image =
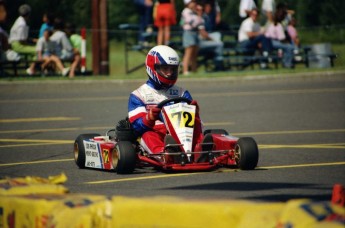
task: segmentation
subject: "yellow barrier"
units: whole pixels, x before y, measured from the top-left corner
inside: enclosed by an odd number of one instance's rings
[[[116,196],[110,198],[100,195],[78,194],[67,194],[67,189],[57,183],[64,183],[68,179],[62,174],[48,179],[33,177],[19,178],[0,180],[0,227],[57,227],[81,227],[85,228],[92,227],[236,227],[240,228],[253,227],[344,227],[345,217],[345,208],[326,202],[313,202],[309,200],[291,200],[286,203],[264,203],[234,200],[223,201],[211,200],[188,200],[181,198],[159,196],[155,197],[135,198]]]
[[[116,227],[151,227],[155,226],[162,227],[234,227],[242,228],[253,227],[337,227],[342,228],[345,221],[345,209],[331,204],[327,202],[313,202],[309,200],[292,200],[285,203],[263,203],[244,201],[235,201],[186,200],[179,198],[168,198],[164,197],[142,198],[113,197],[112,201],[113,219],[112,224]]]
[[[28,176],[23,178],[9,178],[0,180],[0,195],[15,195],[36,194],[46,194],[50,193],[61,194],[68,192],[68,189],[61,185],[56,185],[64,182],[68,179],[63,173],[56,176],[48,177],[48,179],[44,178]]]
[[[38,228],[45,227],[81,227],[85,228],[92,227],[111,227],[111,202],[104,196],[80,194],[67,194],[63,195],[59,194],[36,194],[34,195],[10,196],[0,196],[0,206],[2,213],[1,217],[2,225],[1,227],[34,227]]]

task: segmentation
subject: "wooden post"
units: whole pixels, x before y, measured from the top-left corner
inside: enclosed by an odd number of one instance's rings
[[[101,74],[102,75],[109,75],[109,51],[107,31],[107,0],[92,0],[92,58],[93,74],[97,75]]]
[[[108,37],[107,32],[108,34],[107,23],[107,0],[100,0],[100,29],[101,27],[100,36],[100,45],[101,45],[100,49],[101,53],[100,52],[101,60],[100,64],[101,70],[101,74],[105,75],[109,75],[109,52]]]

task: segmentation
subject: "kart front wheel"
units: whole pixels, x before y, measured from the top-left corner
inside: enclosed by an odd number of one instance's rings
[[[242,137],[244,138],[239,138],[235,147],[235,159],[237,164],[240,169],[245,170],[254,170],[258,163],[259,153],[257,145],[254,139],[250,137]]]
[[[84,140],[88,140],[98,136],[100,136],[100,134],[92,133],[88,134],[82,134],[77,137],[74,143],[74,147],[73,151],[74,155],[74,159],[76,163],[79,168],[85,168],[85,159],[86,161],[85,153]]]
[[[126,174],[133,173],[134,170],[136,165],[136,153],[135,149],[130,141],[118,141],[113,151],[112,156],[112,163],[113,167],[119,175],[120,174]]]

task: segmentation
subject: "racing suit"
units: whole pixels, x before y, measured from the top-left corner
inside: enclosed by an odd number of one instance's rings
[[[131,124],[134,129],[141,137],[141,144],[145,150],[149,153],[158,153],[164,151],[164,138],[167,132],[161,114],[158,120],[156,120],[153,128],[146,125],[144,119],[148,112],[150,108],[155,107],[159,103],[167,99],[179,97],[183,97],[192,100],[192,97],[188,90],[186,90],[178,86],[174,85],[172,87],[165,89],[160,89],[149,79],[148,81],[130,94],[128,106],[128,114],[129,120]],[[202,134],[201,124],[195,124],[194,132],[195,138],[197,141],[201,140]]]

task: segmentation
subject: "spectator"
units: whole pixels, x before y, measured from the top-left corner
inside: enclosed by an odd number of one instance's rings
[[[145,44],[146,40],[145,41],[145,36],[143,35],[145,31],[149,30],[149,25],[152,25],[153,5],[153,0],[134,0],[134,4],[137,6],[137,10],[139,14],[139,31],[138,38],[139,44]]]
[[[242,0],[240,1],[239,10],[239,16],[242,18],[247,18],[252,10],[256,8],[257,8],[255,3],[254,0]]]
[[[67,61],[65,60],[72,61],[73,59],[73,49],[71,44],[66,34],[63,30],[64,29],[64,25],[63,21],[59,18],[55,18],[54,23],[54,31],[50,39],[55,42],[56,42],[56,55],[63,61]]]
[[[255,50],[260,49],[263,56],[267,57],[272,48],[271,40],[264,35],[261,31],[261,28],[259,23],[257,23],[258,15],[258,11],[257,9],[253,9],[250,13],[250,17],[249,17],[242,22],[239,30],[238,35],[239,46],[248,52],[252,54],[254,54]],[[261,67],[263,68],[267,68],[267,64],[262,59],[261,63]]]
[[[6,31],[1,27],[2,23],[3,23],[6,21],[7,13],[6,9],[5,4],[2,0],[0,0],[0,60],[16,61],[20,60],[20,57],[18,53],[12,50],[8,41],[8,35]]]
[[[69,77],[72,78],[75,76],[75,72],[78,67],[80,67],[81,57],[81,49],[82,37],[78,34],[76,33],[76,29],[74,24],[68,23],[67,22],[65,32],[66,30],[66,35],[68,36],[70,41],[73,48],[73,61],[70,68]]]
[[[285,3],[279,3],[276,8],[275,14],[274,14],[278,19],[282,25],[285,31],[286,31],[288,25],[295,12],[293,10],[289,10],[287,4]]]
[[[51,64],[54,64],[60,71],[63,76],[66,76],[69,70],[69,68],[64,68],[64,67],[60,59],[54,54],[56,47],[56,43],[50,40],[51,34],[52,36],[52,31],[48,29],[46,29],[43,34],[43,37],[39,38],[36,47],[37,54],[37,58],[39,61],[43,61],[42,66],[41,64],[42,72],[44,72],[47,70],[47,66]]]
[[[275,10],[275,0],[263,0],[262,3],[262,11],[265,18],[265,25],[267,26],[271,23],[273,22],[273,17]]]
[[[282,18],[276,13],[274,16],[274,22],[268,26],[267,30],[266,31],[265,36],[271,39],[273,48],[277,50],[283,50],[283,57],[282,61],[283,63],[283,67],[288,68],[292,68],[294,67],[293,63],[294,51],[294,46],[289,43],[287,41],[284,29],[281,23]]]
[[[12,49],[16,52],[20,54],[25,54],[30,55],[32,59],[33,57],[34,59],[36,51],[35,49],[35,45],[32,44],[38,40],[34,39],[30,40],[28,34],[29,36],[29,27],[27,24],[28,21],[31,13],[31,8],[29,5],[25,4],[20,6],[18,10],[19,14],[19,17],[17,18],[10,31],[9,42],[11,45]],[[32,63],[28,69],[26,69],[27,74],[31,75],[35,72],[34,71],[36,64]]]
[[[39,33],[39,38],[42,37],[45,31],[45,30],[50,29],[48,30],[53,30],[53,26],[54,18],[52,14],[53,13],[47,12],[45,13],[44,13],[42,18],[43,24],[41,26]]]
[[[199,47],[200,39],[199,34],[206,39],[211,39],[205,29],[204,22],[201,16],[202,12],[199,7],[199,15],[198,12],[198,6],[195,0],[184,0],[185,7],[182,11],[181,22],[183,29],[183,46],[185,50],[183,58],[183,74],[188,76],[189,72],[189,67],[195,73],[197,69],[197,58]]]
[[[220,28],[222,29],[223,25],[221,23],[221,12],[220,7],[217,0],[206,0],[204,3],[204,16],[206,31],[209,32],[213,32]]]
[[[13,25],[10,31],[10,34],[9,41],[14,51],[15,51],[21,54],[29,54],[33,56],[36,54],[35,45],[32,44],[37,40],[30,40],[28,36],[29,34],[29,27],[27,24],[28,21],[31,13],[31,8],[29,5],[25,4],[19,7],[19,16]]]
[[[191,100],[191,104],[195,105],[197,110],[198,110],[197,102],[193,100],[191,94],[185,89],[175,85],[178,79],[179,57],[175,50],[167,46],[161,45],[153,48],[148,52],[145,63],[148,77],[147,82],[142,85],[131,93],[128,102],[128,115],[130,123],[137,134],[141,136],[141,141],[140,143],[148,153],[160,153],[169,149],[165,148],[165,144],[172,144],[171,139],[173,139],[166,134],[167,130],[163,123],[163,120],[160,114],[161,109],[157,107],[157,104],[167,99],[172,98],[183,97]],[[195,144],[203,139],[201,122],[197,111],[196,111],[194,128]]]
[[[296,19],[293,17],[292,17],[287,28],[287,32],[291,41],[291,45],[292,43],[295,47],[295,50],[296,48],[297,50],[300,45],[300,40],[298,34],[298,32],[296,28]]]
[[[158,29],[157,40],[157,44],[160,45],[165,44],[163,45],[168,45],[170,40],[170,32],[171,26],[176,24],[175,0],[158,0],[158,4],[156,7],[156,11],[154,20],[154,24]]]
[[[204,19],[206,32],[204,36],[200,35],[200,39],[199,50],[201,52],[212,53],[212,54],[214,61],[215,67],[215,71],[223,70],[223,50],[224,44],[221,39],[221,33],[219,32],[214,31],[215,27],[212,23],[216,21],[216,14],[213,14],[215,5],[213,3],[212,5],[210,1],[207,1],[204,5],[204,9],[203,14],[201,11],[202,18]],[[202,37],[206,37],[206,39],[204,38]],[[199,9],[202,10],[202,8]]]

